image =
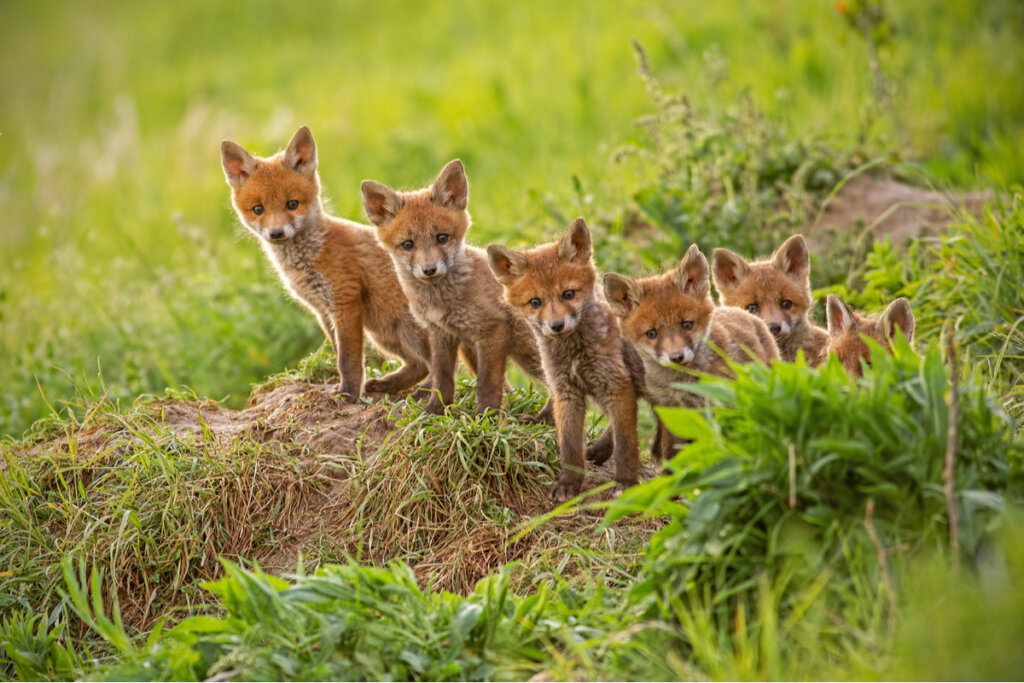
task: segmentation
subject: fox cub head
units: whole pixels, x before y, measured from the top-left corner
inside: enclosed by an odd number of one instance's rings
[[[505,290],[505,297],[508,304],[520,311],[535,330],[550,338],[570,333],[576,329],[588,308],[594,301],[597,272],[592,260],[592,245],[591,236],[584,220],[577,217],[558,242],[540,246],[525,252],[519,252],[494,244],[487,247],[490,268]]]
[[[221,146],[223,170],[232,192],[232,203],[243,224],[260,238],[270,243],[284,243],[316,223],[322,208],[320,202],[320,185],[317,170],[316,146],[309,128],[303,125],[294,135],[285,150],[269,158],[255,157],[238,144],[228,140],[223,141]]]
[[[909,303],[905,298],[898,298],[891,303],[878,318],[871,318],[862,316],[853,311],[836,295],[830,294],[827,298],[826,309],[830,341],[829,352],[837,355],[849,375],[856,378],[862,375],[862,360],[866,365],[871,365],[871,351],[861,335],[874,339],[885,348],[891,348],[891,341],[899,329],[908,341],[912,340],[915,322]]]
[[[390,252],[397,267],[406,271],[419,280],[429,282],[441,279],[462,256],[465,235],[471,223],[468,211],[468,181],[461,161],[457,159],[448,163],[429,187],[413,192],[397,192],[378,182],[367,180],[362,182],[362,200],[367,216],[376,228],[379,242]]]
[[[708,262],[695,244],[690,246],[683,258],[675,269],[665,274],[637,281],[615,273],[607,273],[604,278],[604,293],[613,311],[620,318],[623,336],[628,339],[644,354],[659,364],[687,365],[694,360],[707,335],[714,306],[711,298]]]
[[[720,248],[714,250],[712,264],[713,277],[722,305],[742,308],[764,320],[772,334],[783,342],[810,324],[808,316],[813,303],[809,277],[810,266],[806,245],[801,235],[794,235],[784,242],[770,260],[751,263],[733,252]]]

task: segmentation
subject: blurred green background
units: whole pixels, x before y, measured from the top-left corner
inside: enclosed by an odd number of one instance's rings
[[[0,216],[0,434],[16,434],[79,387],[126,397],[183,386],[239,406],[252,382],[299,359],[322,342],[314,319],[286,297],[256,244],[246,236],[232,213],[219,162],[219,141],[229,137],[264,156],[281,148],[299,125],[309,124],[318,142],[322,183],[334,213],[363,221],[357,183],[369,177],[400,187],[422,186],[452,157],[462,157],[471,182],[472,241],[522,244],[562,229],[542,205],[570,207],[579,197],[573,178],[598,191],[592,205],[605,208],[628,204],[641,167],[612,162],[612,151],[640,136],[632,121],[652,111],[629,41],[640,40],[665,87],[685,90],[700,107],[727,107],[744,93],[795,136],[822,135],[842,145],[882,150],[919,161],[938,182],[964,187],[1004,187],[1024,181],[1024,7],[1020,2],[921,0],[884,5],[893,33],[884,43],[878,63],[892,87],[892,117],[876,101],[866,42],[847,24],[842,3],[801,0],[690,2],[599,1],[574,3],[461,1],[296,3],[190,0],[162,3],[7,0],[0,7]]]

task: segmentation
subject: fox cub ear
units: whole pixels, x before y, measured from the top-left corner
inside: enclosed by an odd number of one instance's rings
[[[430,201],[452,211],[462,211],[466,209],[468,204],[468,181],[461,160],[456,159],[449,162],[441,171],[431,186]]]
[[[256,170],[256,162],[253,156],[241,146],[233,141],[226,140],[221,143],[222,163],[227,182],[231,187],[240,188]]]
[[[583,218],[578,216],[571,224],[558,243],[557,254],[559,260],[571,263],[582,264],[590,260],[592,253],[592,244],[590,232]]]
[[[809,257],[805,242],[801,234],[796,234],[787,239],[776,252],[772,259],[772,264],[790,279],[799,282],[806,281],[809,275]]]
[[[833,294],[829,294],[826,301],[826,309],[827,329],[829,334],[832,339],[836,339],[840,337],[853,327],[854,321],[853,313],[846,304],[837,296]]]
[[[286,149],[283,161],[285,167],[303,175],[314,172],[317,167],[317,161],[316,146],[310,129],[306,126],[301,126],[293,136]]]
[[[398,194],[383,184],[369,180],[364,180],[361,185],[363,207],[368,218],[375,226],[382,227],[390,223],[404,206],[404,202]]]
[[[499,245],[492,244],[487,247],[488,261],[490,267],[497,280],[504,285],[513,283],[521,277],[526,270],[527,264],[525,257],[520,253]]]
[[[744,258],[729,250],[722,248],[717,248],[713,250],[712,265],[712,274],[716,288],[720,293],[730,291],[738,287],[749,273],[749,264]]]
[[[605,273],[603,280],[605,297],[614,314],[619,317],[625,317],[638,306],[644,296],[642,289],[636,281],[616,273]]]
[[[881,316],[878,323],[879,329],[886,338],[895,338],[897,328],[902,330],[904,336],[908,342],[912,340],[915,326],[914,317],[907,299],[900,297],[889,304]]]
[[[692,244],[675,270],[673,280],[675,287],[682,293],[695,298],[702,299],[710,294],[709,270],[706,258],[696,244]]]

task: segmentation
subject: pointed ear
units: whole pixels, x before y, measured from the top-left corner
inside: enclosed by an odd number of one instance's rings
[[[887,339],[895,337],[897,328],[901,330],[908,342],[912,340],[915,324],[914,317],[907,299],[901,297],[891,302],[881,315],[878,324],[880,330]]]
[[[605,273],[603,280],[605,297],[614,314],[619,317],[624,317],[637,307],[644,297],[644,293],[636,281],[616,273]]]
[[[369,180],[364,180],[361,185],[362,201],[366,215],[375,226],[382,227],[391,222],[404,205],[402,198],[395,192],[383,184]]]
[[[458,158],[449,162],[441,171],[431,186],[430,201],[452,211],[462,211],[466,209],[468,204],[468,181],[462,163]]]
[[[523,274],[527,267],[526,259],[521,253],[496,244],[492,244],[487,247],[488,261],[490,267],[497,280],[504,285],[511,284],[519,279]]]
[[[849,308],[839,297],[833,294],[829,294],[826,301],[826,313],[828,333],[832,339],[837,339],[847,332],[854,325],[854,319],[852,311]]]
[[[293,136],[286,149],[283,161],[286,168],[301,174],[307,174],[316,170],[317,164],[316,146],[310,129],[306,126],[302,126]]]
[[[253,156],[236,142],[226,140],[221,143],[222,163],[227,182],[231,187],[240,188],[246,182],[256,169],[256,162]]]
[[[582,264],[590,260],[592,253],[592,243],[590,233],[583,218],[578,216],[571,224],[558,243],[557,255],[559,260],[571,263]]]
[[[772,264],[790,279],[799,282],[805,281],[809,275],[809,257],[805,242],[801,234],[790,236],[776,252],[772,259]]]
[[[710,294],[709,268],[706,258],[696,244],[692,244],[675,270],[673,277],[673,282],[676,288],[682,293],[695,298],[702,299]]]
[[[733,290],[744,280],[749,272],[749,263],[742,257],[727,249],[717,248],[713,251],[712,266],[712,273],[715,285],[720,293]]]

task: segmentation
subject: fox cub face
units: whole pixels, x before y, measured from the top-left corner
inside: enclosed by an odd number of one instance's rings
[[[710,296],[710,286],[707,260],[695,244],[690,246],[677,268],[663,275],[637,281],[611,272],[604,276],[604,292],[612,309],[620,319],[623,336],[631,341],[646,356],[662,365],[687,365],[694,360],[707,335],[714,306]]]
[[[362,199],[367,216],[377,228],[379,242],[391,253],[396,266],[424,283],[442,279],[462,255],[465,235],[471,222],[468,212],[468,181],[461,161],[456,159],[448,163],[429,187],[415,192],[399,193],[380,183],[367,180],[362,183]]]
[[[222,142],[222,165],[228,183],[232,190],[232,203],[242,223],[261,239],[274,244],[284,243],[316,223],[319,212],[320,185],[316,170],[317,166],[316,147],[310,129],[304,125],[294,135],[285,150],[269,158],[255,157],[232,140]]]
[[[913,314],[908,301],[902,297],[892,301],[879,318],[871,318],[860,315],[853,311],[838,296],[830,294],[827,298],[826,309],[830,340],[829,352],[837,355],[848,375],[859,378],[862,374],[862,363],[871,366],[871,350],[861,335],[874,339],[885,348],[891,348],[891,341],[899,329],[908,341],[912,340],[915,323]]]
[[[537,247],[526,252],[519,252],[497,245],[490,245],[487,249],[490,266],[496,277],[504,285],[506,301],[520,312],[535,330],[548,337],[556,337],[570,333],[578,326],[589,304],[593,301],[597,270],[592,263],[592,243],[589,231],[583,219],[577,218],[558,242]]]
[[[799,332],[808,324],[808,315],[813,303],[809,280],[809,257],[802,235],[793,235],[779,248],[770,260],[752,263],[731,251],[719,248],[714,250],[712,267],[715,285],[720,295],[722,305],[742,308],[765,321],[771,333],[782,341]]]

